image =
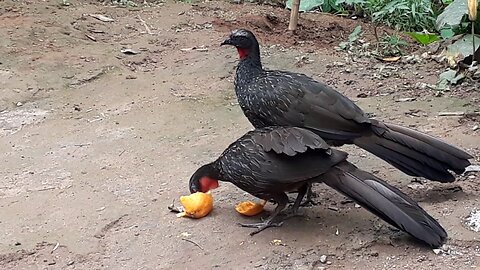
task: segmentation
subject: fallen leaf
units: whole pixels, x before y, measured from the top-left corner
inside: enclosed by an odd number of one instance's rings
[[[468,166],[465,170],[465,172],[480,172],[480,165],[472,165]]]
[[[409,102],[414,101],[417,99],[412,97],[409,97],[405,98],[400,98],[394,101],[399,102]]]
[[[89,16],[90,16],[104,22],[112,22],[115,20],[111,18],[100,14],[89,14]]]
[[[184,232],[179,235],[183,237],[188,237],[192,235],[193,234],[186,232]]]
[[[462,116],[466,113],[464,112],[441,112],[437,115],[442,116]]]
[[[85,34],[86,37],[93,41],[97,41],[95,37],[87,34]]]
[[[139,52],[129,48],[123,48],[125,49],[121,49],[121,52],[125,54],[134,55],[141,53]]]
[[[190,51],[194,51],[192,50],[203,52],[208,51],[208,48],[204,47],[205,46],[201,46],[199,47],[183,48],[180,49],[180,50],[185,52]]]
[[[385,62],[395,62],[401,59],[401,57],[399,56],[395,56],[397,57],[392,57],[382,58],[381,60]]]
[[[283,241],[279,239],[275,239],[271,241],[271,244],[276,245],[274,246],[285,245],[281,242]]]

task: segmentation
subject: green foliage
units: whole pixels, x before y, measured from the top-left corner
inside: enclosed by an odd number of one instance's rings
[[[379,53],[384,56],[395,56],[404,55],[404,49],[408,47],[408,43],[399,36],[395,34],[396,35],[391,35],[385,34],[381,39],[379,43]]]
[[[448,39],[452,38],[455,34],[454,30],[452,28],[448,27],[449,28],[444,28],[440,30],[440,36],[444,39]]]
[[[405,33],[414,39],[419,43],[423,45],[427,45],[441,39],[440,36],[436,35],[436,34],[420,32],[407,32]]]
[[[357,26],[348,37],[348,41],[344,42],[342,42],[339,44],[339,48],[342,50],[346,50],[350,48],[360,37],[362,30],[361,26]]]
[[[432,6],[432,2],[429,0],[372,0],[368,2],[372,2],[376,8],[383,6],[380,10],[373,12],[372,17],[373,21],[381,22],[395,29],[405,31],[421,31],[426,30],[433,31],[435,28],[435,15]]]
[[[445,39],[449,39],[458,34],[470,33],[472,26],[467,17],[467,0],[303,0],[302,3],[312,9],[316,7],[325,12],[337,14],[353,14],[361,16],[363,15],[376,22],[386,25],[399,31],[404,31],[419,43],[425,45],[436,41],[441,38]],[[342,42],[339,46],[343,49],[347,48],[352,42]],[[480,30],[480,19],[478,19],[474,28]],[[287,3],[287,5],[292,0],[288,0]],[[479,6],[479,15],[480,13],[480,4]]]
[[[468,19],[468,15],[467,0],[454,0],[451,4],[446,7],[441,14],[437,18],[436,23],[436,27],[443,39],[448,39],[458,34],[471,33],[472,23]],[[474,25],[474,29],[480,29],[480,21],[478,18]],[[479,6],[479,14],[480,12],[480,4]],[[474,32],[478,33],[479,31],[477,30]]]
[[[438,31],[445,27],[456,27],[460,25],[464,16],[468,13],[467,0],[454,0],[451,4],[447,6],[441,14],[437,17],[436,22],[436,27]]]
[[[436,7],[432,2],[433,0],[350,0],[338,0],[334,3],[339,7],[343,7],[343,10],[355,10],[356,14],[359,11],[374,21],[382,23],[397,30],[406,31],[421,31],[426,30],[431,31],[435,31]],[[442,7],[445,4],[439,3]]]
[[[342,6],[337,4],[337,0],[324,0],[324,4],[320,7],[323,12],[332,13],[343,13],[344,10],[343,10]]]

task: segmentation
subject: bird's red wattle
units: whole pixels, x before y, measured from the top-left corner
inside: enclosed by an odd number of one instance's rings
[[[219,186],[218,181],[218,180],[207,177],[202,177],[200,180],[200,191],[202,192],[206,192],[212,189],[214,189],[218,187]]]
[[[237,49],[239,56],[240,59],[243,59],[247,57],[249,53],[248,49],[238,48]]]

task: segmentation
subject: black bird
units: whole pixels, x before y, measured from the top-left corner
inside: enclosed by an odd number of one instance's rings
[[[424,177],[431,180],[442,182],[453,182],[455,178],[450,171],[461,175],[470,164],[469,160],[473,157],[462,150],[430,136],[408,128],[371,119],[352,101],[332,88],[305,75],[291,72],[271,70],[264,70],[261,63],[259,45],[253,33],[247,30],[241,29],[232,32],[229,38],[221,44],[236,46],[240,58],[235,77],[235,90],[240,105],[244,113],[255,128],[260,128],[270,126],[293,126],[307,128],[319,135],[331,145],[338,146],[345,144],[354,144],[376,155],[410,176]]]
[[[368,210],[390,224],[433,247],[441,246],[448,235],[439,223],[404,193],[375,176],[359,169],[347,161],[347,153],[329,148],[328,144],[319,136],[310,130],[296,127],[267,127],[249,132],[230,145],[215,161],[199,168],[192,176],[189,183],[190,192],[206,192],[211,189],[218,187],[218,181],[230,182],[245,191],[263,200],[274,200],[277,204],[275,210],[265,222],[253,224],[242,224],[242,226],[257,228],[252,235],[272,226],[281,226],[281,221],[295,214],[306,191],[308,185],[314,182],[322,182],[349,197]],[[292,212],[285,217],[277,216],[286,206],[288,202],[287,192],[298,192],[297,198],[292,208]]]

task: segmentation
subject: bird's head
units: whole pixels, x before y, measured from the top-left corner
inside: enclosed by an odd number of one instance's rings
[[[191,193],[200,192],[206,192],[219,186],[218,181],[215,177],[215,175],[213,167],[211,163],[210,163],[199,168],[191,177],[189,183],[189,188]]]
[[[238,51],[240,59],[243,59],[250,55],[253,52],[258,52],[259,45],[257,39],[251,31],[244,29],[238,29],[231,32],[229,38],[222,42],[221,45],[230,45],[236,47]]]

